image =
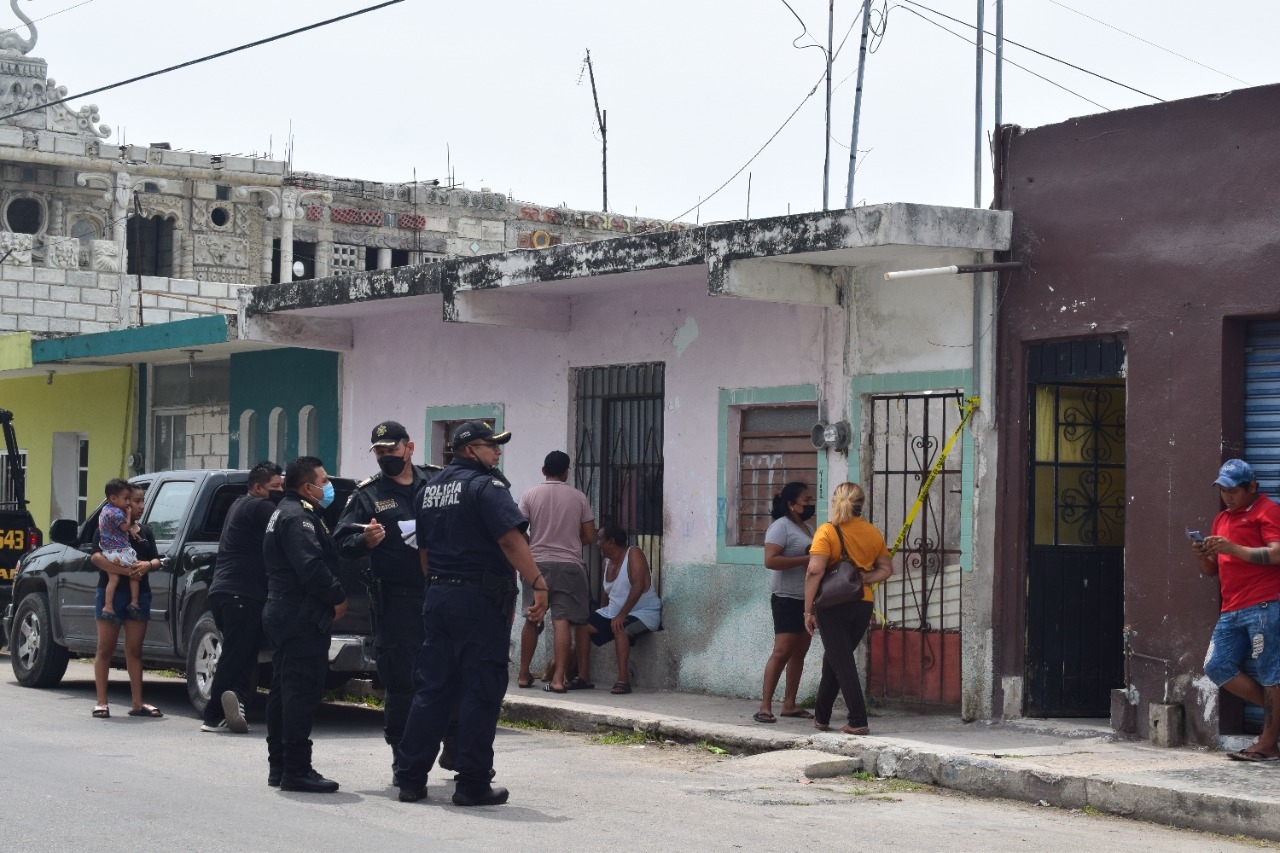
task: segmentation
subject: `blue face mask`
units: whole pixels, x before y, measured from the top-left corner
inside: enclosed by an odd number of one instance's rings
[[[335,490],[332,482],[326,482],[322,491],[322,497],[320,501],[320,505],[323,509],[331,506],[335,498]]]

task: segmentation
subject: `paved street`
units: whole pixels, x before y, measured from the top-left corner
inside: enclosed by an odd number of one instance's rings
[[[267,787],[261,724],[248,736],[200,734],[180,680],[149,678],[147,698],[169,714],[157,721],[128,718],[123,673],[113,673],[112,719],[93,721],[91,669],[74,660],[62,685],[50,690],[21,689],[12,681],[7,657],[0,656],[0,713],[9,726],[0,746],[0,794],[7,806],[3,847],[8,850],[158,849],[163,850],[388,850],[426,843],[452,850],[531,849],[590,850],[608,847],[636,850],[839,850],[865,846],[893,850],[1105,850],[1197,851],[1258,849],[1256,844],[1102,816],[974,798],[891,780],[880,782],[844,776],[800,783],[803,768],[832,757],[802,749],[747,757],[720,757],[693,746],[609,744],[578,734],[503,728],[497,742],[499,781],[514,792],[507,807],[465,810],[446,804],[453,785],[437,770],[425,805],[395,802],[377,711],[328,705],[318,717],[316,760],[318,769],[342,782],[342,791],[332,797],[283,793]]]

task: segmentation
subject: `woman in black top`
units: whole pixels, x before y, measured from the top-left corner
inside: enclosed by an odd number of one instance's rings
[[[120,605],[121,597],[128,598],[128,584],[122,584],[117,588],[116,613],[122,615],[125,635],[124,650],[131,691],[131,716],[156,717],[164,716],[160,710],[142,701],[142,647],[150,614],[151,594],[147,574],[161,565],[153,533],[143,524],[132,544],[139,559],[129,567],[116,566],[103,556],[96,542],[91,562],[100,572],[95,604],[97,643],[94,667],[97,704],[93,711],[93,717],[106,718],[110,716],[107,693],[108,679],[112,658],[118,642],[121,623],[103,616],[108,572],[126,575],[140,580],[138,602],[141,618],[128,616],[127,601]],[[144,505],[144,490],[134,485],[129,497],[133,518],[141,517]]]

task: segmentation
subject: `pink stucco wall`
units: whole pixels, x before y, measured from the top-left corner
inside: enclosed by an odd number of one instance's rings
[[[501,463],[516,494],[541,480],[540,467],[546,451],[570,448],[573,409],[571,368],[659,361],[666,362],[664,563],[707,563],[715,560],[719,389],[823,383],[823,309],[708,296],[704,267],[692,267],[669,274],[661,284],[638,277],[630,287],[625,276],[602,284],[599,292],[572,296],[570,331],[563,333],[442,322],[439,297],[411,301],[420,307],[358,318],[354,323],[354,347],[343,358],[343,414],[341,470],[345,476],[363,476],[374,470],[366,439],[372,426],[386,417],[401,420],[419,440],[428,407],[502,403],[506,428],[514,432]],[[829,393],[843,406],[840,341],[827,343]]]

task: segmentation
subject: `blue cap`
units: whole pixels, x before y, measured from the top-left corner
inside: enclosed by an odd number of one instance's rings
[[[1221,466],[1218,477],[1214,482],[1215,485],[1227,488],[1233,488],[1241,486],[1256,480],[1252,467],[1242,459],[1232,459],[1227,461]]]

